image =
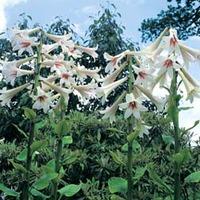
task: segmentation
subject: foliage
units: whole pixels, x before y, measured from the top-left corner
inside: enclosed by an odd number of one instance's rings
[[[155,39],[162,31],[164,28],[168,27],[172,27],[176,29],[178,33],[179,38],[185,40],[189,38],[187,37],[194,36],[199,36],[200,34],[200,19],[199,14],[200,16],[200,11],[199,0],[168,0],[169,4],[167,8],[167,10],[162,10],[159,14],[158,13],[156,18],[150,18],[143,20],[143,21],[140,28],[139,29],[142,33],[142,41],[146,42],[147,41]]]

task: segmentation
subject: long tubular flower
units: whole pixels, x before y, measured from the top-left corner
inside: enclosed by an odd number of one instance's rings
[[[186,100],[190,100],[191,104],[193,102],[194,98],[194,97],[199,98],[200,98],[200,88],[198,84],[197,86],[197,83],[193,81],[191,81],[191,79],[186,76],[185,75],[180,69],[178,72],[178,73],[182,79],[184,85],[186,90],[187,96]]]
[[[118,87],[123,83],[126,81],[127,81],[127,77],[125,77],[108,85],[100,87],[101,88],[97,88],[96,92],[98,97],[101,98],[102,96],[102,103],[105,103],[105,101],[108,96],[112,91]]]
[[[48,34],[50,33],[45,33],[47,37],[55,42],[60,46],[61,46],[63,53],[66,53],[68,50],[68,48],[74,48],[74,43],[71,39],[72,35],[71,37],[71,34],[58,35]]]
[[[139,85],[135,85],[135,87],[139,89],[148,99],[152,101],[152,103],[154,103],[159,111],[163,111],[165,105],[167,100],[167,98],[160,99],[160,98],[153,96],[151,92],[150,92],[145,88]]]
[[[96,94],[95,96],[95,92],[97,85],[94,83],[89,83],[91,84],[83,85],[73,85],[74,90],[73,93],[78,96],[80,100],[85,101],[87,99],[91,98],[95,98]]]
[[[124,115],[125,119],[129,118],[132,114],[136,119],[140,119],[140,112],[142,112],[147,111],[147,107],[146,109],[142,104],[141,100],[138,98],[136,99],[132,93],[131,94],[127,94],[126,97],[126,102],[124,103],[119,104],[119,106],[121,109],[125,109],[125,113]]]
[[[112,123],[116,120],[116,119],[115,115],[118,109],[119,105],[122,101],[126,94],[126,92],[124,91],[113,104],[112,106],[108,107],[104,110],[99,111],[101,115],[102,114],[105,115],[101,118],[105,119],[109,119],[111,124]]]
[[[42,54],[48,55],[46,54],[48,54],[57,48],[58,48],[59,45],[56,43],[52,43],[54,44],[50,44],[42,45],[42,51],[41,49]]]
[[[70,89],[63,88],[59,86],[58,86],[55,84],[53,84],[45,80],[42,80],[42,82],[51,88],[58,93],[64,97],[66,104],[68,103],[69,98],[69,94],[72,93],[72,90]]]
[[[153,70],[154,69],[145,67],[141,66],[143,67],[138,67],[134,65],[132,65],[132,66],[134,70],[134,71],[137,75],[135,82],[136,85],[144,85],[142,86],[147,87],[149,84],[150,83],[153,81],[153,75],[152,77]]]
[[[104,53],[104,57],[108,63],[105,69],[105,72],[108,73],[112,73],[114,70],[119,68],[119,63],[123,58],[126,54],[124,53],[126,52],[122,52],[122,53],[115,56],[112,56],[107,53]]]
[[[1,90],[0,91],[0,101],[2,106],[8,105],[6,106],[10,107],[10,103],[12,98],[15,96],[21,91],[26,88],[31,84],[27,83],[25,84],[20,86],[12,89],[7,90],[5,87]]]
[[[35,96],[33,96],[34,101],[35,101],[33,105],[33,108],[38,110],[43,109],[43,110],[46,114],[48,110],[49,110],[52,103],[52,100],[49,94],[44,91],[38,86],[37,89],[37,95]]]
[[[116,79],[126,66],[128,64],[126,63],[123,64],[111,74],[110,74],[103,78],[98,80],[100,82],[102,82],[102,86],[105,86],[110,84],[116,80]]]
[[[151,44],[145,48],[140,51],[141,53],[146,54],[150,54],[154,55],[154,56],[158,54],[160,50],[159,49],[160,43],[162,42],[163,36],[167,35],[166,34],[169,30],[169,28],[165,28],[163,31],[155,41]]]
[[[89,55],[95,60],[98,56],[98,53],[97,55],[96,51],[98,48],[98,46],[94,48],[85,47],[76,45],[76,48],[82,52],[83,54],[83,52]]]
[[[78,77],[82,78],[86,79],[84,78],[90,77],[96,79],[94,80],[99,80],[99,76],[98,72],[101,70],[99,68],[91,70],[92,69],[88,69],[83,66],[82,66],[78,65],[80,66],[74,67],[74,69],[76,72]]]
[[[9,83],[9,81],[11,85],[14,86],[15,80],[18,77],[25,75],[30,75],[34,73],[34,71],[32,70],[28,70],[20,69],[19,66],[26,63],[26,62],[31,59],[27,58],[29,59],[23,59],[15,61],[7,62],[3,62],[3,65],[2,74],[4,77],[6,81],[6,83]]]

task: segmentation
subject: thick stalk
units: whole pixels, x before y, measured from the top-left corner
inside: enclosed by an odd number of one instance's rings
[[[133,200],[133,192],[132,188],[133,184],[133,177],[132,170],[133,156],[132,141],[128,141],[128,147],[127,164],[127,179],[128,183],[127,196],[127,200]],[[129,59],[129,63],[128,69],[129,73],[128,84],[128,92],[131,93],[133,92],[133,82],[134,78],[131,63],[131,58],[127,58]],[[128,120],[128,134],[130,134],[133,130],[134,119],[132,115]]]
[[[34,140],[34,135],[35,129],[34,131],[35,123],[35,118],[33,121],[32,119],[30,123],[29,134],[27,147],[27,151],[26,166],[26,173],[25,178],[26,178],[24,186],[23,195],[22,193],[23,199],[24,200],[29,200],[29,194],[30,180],[30,176],[32,160],[32,155],[31,146]],[[42,33],[41,35],[41,40],[39,45],[37,48],[37,58],[35,68],[34,88],[33,92],[35,96],[37,93],[37,86],[39,86],[39,76],[41,60],[41,56],[42,40]]]
[[[59,174],[61,166],[60,164],[61,160],[63,145],[62,138],[63,140],[63,133],[62,130],[58,137],[57,142],[57,144],[55,156],[55,172]],[[65,105],[63,97],[61,95],[60,110],[60,114],[61,112],[60,119],[61,121],[64,120],[65,116]],[[58,198],[57,193],[58,195],[58,180],[55,180],[53,183],[53,196],[52,200],[57,200]]]
[[[180,137],[179,120],[179,110],[178,108],[179,104],[179,100],[177,94],[177,74],[174,69],[172,84],[171,89],[171,93],[173,100],[173,112],[172,119],[174,130],[175,149],[175,153],[179,153],[180,151]],[[176,162],[175,161],[174,168],[174,200],[180,200],[181,183],[180,182],[180,167],[178,163]]]

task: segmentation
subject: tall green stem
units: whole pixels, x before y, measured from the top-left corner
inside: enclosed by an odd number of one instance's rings
[[[63,140],[62,142],[63,136],[63,131],[61,131],[59,135],[58,135],[56,151],[55,156],[55,172],[59,174],[61,166],[60,164],[61,160],[63,145]],[[63,121],[65,117],[65,104],[64,99],[61,95],[60,108],[60,120]],[[58,188],[58,180],[55,180],[53,183],[53,193],[52,197],[53,196],[52,200],[57,200],[58,198],[57,194]]]
[[[127,164],[127,177],[128,185],[127,196],[127,200],[132,200],[133,198],[132,188],[133,184],[133,180],[132,175],[133,177],[132,170],[133,156],[132,141],[128,141],[128,147]],[[128,58],[129,62],[128,65],[129,63],[128,69],[129,73],[128,84],[128,92],[131,93],[133,92],[133,82],[134,78],[131,63],[131,58]],[[128,121],[128,134],[130,134],[133,130],[134,118],[131,116]]]
[[[28,140],[27,149],[26,167],[26,171],[25,178],[26,178],[22,195],[23,196],[23,200],[29,200],[29,195],[30,179],[30,175],[32,160],[32,153],[31,146],[34,140],[35,126],[35,119],[34,119],[30,121],[29,134]],[[38,94],[37,93],[37,87],[39,84],[39,77],[41,61],[41,57],[42,39],[42,32],[41,34],[41,38],[40,43],[37,49],[37,58],[35,68],[34,88],[34,95]]]
[[[178,107],[179,105],[179,101],[177,93],[177,88],[178,90],[177,83],[177,74],[174,69],[173,76],[173,78],[171,87],[171,91],[173,106],[173,110],[172,119],[174,130],[175,149],[175,153],[179,153],[180,151],[180,137],[179,120],[179,111]],[[175,162],[174,167],[174,200],[180,200],[181,183],[180,182],[180,167],[177,162]]]

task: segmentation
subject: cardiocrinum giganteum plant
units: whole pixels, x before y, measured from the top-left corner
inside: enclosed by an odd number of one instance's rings
[[[132,167],[133,161],[133,153],[132,144],[136,138],[144,133],[148,134],[148,130],[150,127],[145,124],[142,118],[143,115],[140,113],[147,111],[147,109],[142,102],[147,99],[154,103],[157,108],[160,112],[167,110],[168,116],[173,125],[174,151],[172,157],[174,164],[174,190],[166,185],[169,199],[180,200],[181,196],[181,184],[180,180],[181,166],[184,156],[188,153],[185,149],[181,149],[180,141],[181,131],[179,125],[179,113],[180,109],[179,104],[181,98],[193,102],[193,97],[200,97],[199,92],[200,92],[199,85],[196,80],[190,76],[187,70],[190,63],[200,59],[200,51],[188,47],[178,39],[176,31],[173,29],[166,28],[152,44],[139,51],[130,51],[128,50],[114,56],[105,53],[104,56],[108,63],[105,69],[107,76],[102,79],[102,85],[97,91],[97,96],[101,98],[103,103],[107,100],[107,98],[116,88],[121,87],[121,90],[118,90],[118,96],[113,104],[100,112],[103,116],[104,119],[110,119],[111,124],[114,120],[118,109],[124,111],[124,118],[127,122],[127,137],[128,147],[126,163],[127,176],[127,180],[115,177],[110,179],[108,183],[111,193],[121,192],[124,187],[126,199],[130,200],[134,200],[133,187],[133,171]],[[167,91],[166,95],[163,97],[159,96],[160,89],[156,87],[158,85]],[[152,166],[151,163],[148,167],[148,171],[151,177],[156,177],[152,171]],[[187,92],[183,94],[182,89]],[[120,187],[115,188],[116,184]]]
[[[37,196],[43,198],[47,198],[56,200],[62,198],[62,196],[72,196],[80,190],[81,185],[68,184],[60,188],[64,171],[62,166],[63,160],[63,139],[71,139],[66,135],[69,128],[66,118],[67,109],[70,101],[76,96],[81,104],[86,104],[90,98],[95,97],[94,89],[96,86],[96,79],[100,79],[98,73],[99,69],[88,69],[84,66],[79,64],[77,60],[84,53],[97,59],[96,48],[89,48],[78,45],[73,42],[70,34],[58,35],[52,35],[39,28],[23,30],[15,29],[12,30],[11,43],[13,48],[13,52],[16,52],[16,60],[1,61],[3,78],[8,85],[0,91],[0,101],[2,106],[12,106],[16,103],[15,96],[26,93],[30,99],[32,108],[23,107],[26,118],[29,120],[29,130],[26,135],[27,139],[27,148],[19,155],[24,155],[23,164],[16,163],[12,161],[13,166],[20,169],[23,173],[24,180],[23,185],[22,192],[18,193],[14,192],[12,194],[24,200],[33,199]],[[32,161],[34,154],[47,144],[46,140],[35,141],[35,125],[38,120],[36,112],[44,112],[54,117],[55,130],[56,134],[55,147],[55,157],[48,165],[52,169],[42,171],[39,178],[35,178]],[[45,189],[50,186],[50,188],[47,196],[40,191]],[[18,79],[21,77],[20,82]]]

